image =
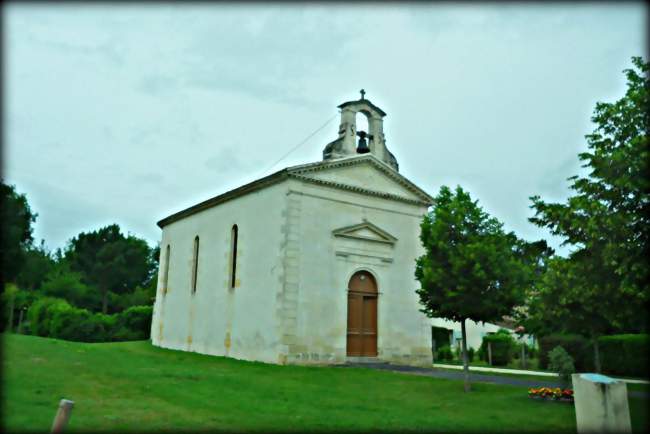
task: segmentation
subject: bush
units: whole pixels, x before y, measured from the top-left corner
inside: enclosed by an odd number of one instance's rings
[[[489,334],[484,336],[479,350],[482,360],[488,360],[488,344],[491,344],[492,364],[496,366],[505,366],[512,360],[516,345],[514,340],[508,331],[504,332],[498,332],[494,334]]]
[[[114,340],[136,340],[149,339],[151,324],[153,310],[153,306],[133,306],[120,313],[117,317],[117,330],[113,336]]]
[[[27,315],[29,320],[32,333],[41,336],[74,341],[89,342],[97,342],[147,339],[150,333],[151,319],[153,310],[152,306],[134,306],[119,314],[108,315],[100,313],[93,313],[88,310],[75,307],[61,299],[50,297],[42,297],[32,304]]]
[[[52,319],[52,315],[56,312],[71,307],[65,300],[52,297],[42,297],[33,303],[29,309],[27,314],[30,324],[30,329],[32,334],[45,337],[50,336],[50,323]]]
[[[153,305],[155,293],[152,294],[148,288],[137,287],[134,291],[121,294],[116,294],[112,292],[109,292],[109,307],[110,312],[122,312],[132,306],[140,306]]]
[[[468,362],[472,362],[474,360],[475,352],[474,348],[469,347],[467,351],[468,355]]]
[[[579,372],[588,372],[593,371],[593,347],[587,339],[579,335],[571,334],[554,334],[539,338],[539,364],[542,369],[549,369],[549,352],[557,346],[561,346],[573,358],[576,370]]]
[[[437,349],[437,358],[435,358],[439,361],[449,361],[453,360],[453,356],[450,345],[447,345]]]
[[[603,372],[616,375],[648,377],[648,346],[650,342],[649,334],[620,334],[600,337],[598,341]]]
[[[558,373],[564,387],[571,383],[571,374],[575,372],[575,368],[572,357],[560,346],[556,346],[549,354],[549,369],[554,372]]]
[[[50,308],[51,319],[48,336],[55,338],[76,341],[87,341],[93,337],[93,331],[91,326],[90,331],[87,326],[88,320],[92,315],[88,310],[69,306],[54,306]]]

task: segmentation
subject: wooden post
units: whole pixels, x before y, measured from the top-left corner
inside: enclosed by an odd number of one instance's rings
[[[491,367],[492,365],[492,357],[491,342],[488,342],[488,362]]]
[[[9,316],[8,320],[7,329],[8,333],[13,331],[13,324],[15,296],[16,295],[12,294],[10,302],[9,311]]]
[[[17,333],[20,334],[22,333],[22,327],[23,315],[25,310],[24,306],[21,310],[20,308],[19,319],[19,321],[17,329]]]
[[[65,399],[61,399],[58,410],[52,425],[51,432],[52,434],[57,433],[62,433],[70,417],[74,403],[73,401]]]

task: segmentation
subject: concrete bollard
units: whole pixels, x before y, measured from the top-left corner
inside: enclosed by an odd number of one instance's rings
[[[600,374],[586,373],[584,374],[572,374],[572,380],[574,392],[574,401],[578,433],[624,432],[631,433],[631,426],[626,383]]]
[[[71,415],[72,409],[74,405],[73,401],[65,399],[61,399],[58,410],[56,415],[51,429],[51,433],[62,433]]]

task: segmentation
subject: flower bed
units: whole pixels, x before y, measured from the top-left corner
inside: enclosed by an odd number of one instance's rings
[[[528,390],[528,394],[529,398],[543,400],[548,400],[564,402],[573,402],[573,390],[571,389],[552,388],[546,387],[541,387],[539,388],[532,388]]]

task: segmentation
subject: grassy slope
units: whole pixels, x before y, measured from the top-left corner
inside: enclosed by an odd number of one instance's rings
[[[572,406],[560,403],[542,403],[528,399],[524,388],[475,383],[473,393],[463,394],[461,382],[362,369],[317,367],[277,366],[154,348],[147,342],[84,344],[20,335],[2,335],[4,348],[3,423],[6,430],[49,430],[59,399],[63,397],[76,401],[68,431],[101,430],[223,429],[228,430],[368,430],[372,429],[446,431],[575,431],[575,418]],[[646,401],[631,400],[633,423],[640,431]]]

